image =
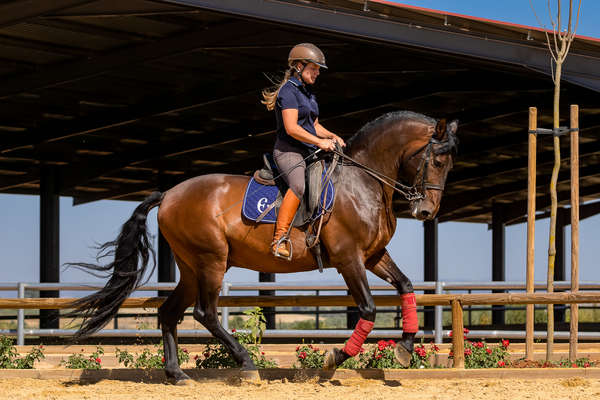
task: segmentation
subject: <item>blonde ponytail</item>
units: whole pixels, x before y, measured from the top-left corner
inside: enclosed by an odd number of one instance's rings
[[[274,86],[270,88],[264,89],[262,92],[263,100],[260,102],[266,106],[267,110],[271,111],[274,110],[278,94],[281,88],[287,81],[291,77],[294,70],[293,68],[289,68],[285,73],[283,79],[279,83]]]

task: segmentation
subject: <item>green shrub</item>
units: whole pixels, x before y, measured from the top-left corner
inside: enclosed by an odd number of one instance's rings
[[[5,336],[0,336],[0,369],[32,369],[35,362],[44,359],[45,357],[43,353],[44,346],[42,345],[33,348],[28,354],[23,357],[19,358],[13,339]]]
[[[165,361],[164,354],[164,349],[162,343],[156,344],[154,352],[147,348],[144,348],[140,354],[134,355],[125,350],[115,349],[115,354],[119,363],[127,367],[145,369],[159,369],[164,368]],[[190,360],[189,352],[184,348],[178,347],[178,364],[180,365]]]
[[[86,356],[82,353],[86,350],[82,349],[80,353],[70,355],[67,360],[61,360],[60,365],[64,365],[67,369],[91,369],[96,370],[101,369],[101,360],[100,356],[104,354],[104,350],[101,346],[97,346],[96,351],[90,355]]]

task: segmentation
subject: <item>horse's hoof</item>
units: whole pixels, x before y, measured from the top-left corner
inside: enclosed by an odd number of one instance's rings
[[[335,348],[330,351],[327,352],[325,356],[323,367],[324,370],[333,370],[337,368],[336,358],[336,354],[339,350]]]
[[[411,353],[401,344],[403,343],[398,343],[394,351],[395,357],[399,364],[405,368],[407,368],[410,366],[411,358]]]
[[[176,381],[175,384],[177,386],[192,386],[196,383],[193,380],[188,377],[188,378],[181,379]]]
[[[250,370],[246,370],[242,369],[241,371],[240,369],[240,378],[245,381],[254,382],[260,382],[261,380],[258,370],[254,369]]]

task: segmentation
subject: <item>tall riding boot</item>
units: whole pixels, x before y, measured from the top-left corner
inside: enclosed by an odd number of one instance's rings
[[[290,254],[290,249],[287,241],[280,241],[288,232],[300,203],[300,200],[291,189],[288,189],[284,197],[278,214],[274,232],[273,241],[271,244],[271,250],[274,255],[284,258],[289,258]]]

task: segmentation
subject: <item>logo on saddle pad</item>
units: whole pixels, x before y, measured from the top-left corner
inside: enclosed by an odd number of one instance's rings
[[[257,203],[257,208],[258,212],[262,214],[267,206],[269,202],[269,200],[267,197],[263,197],[259,199]]]

